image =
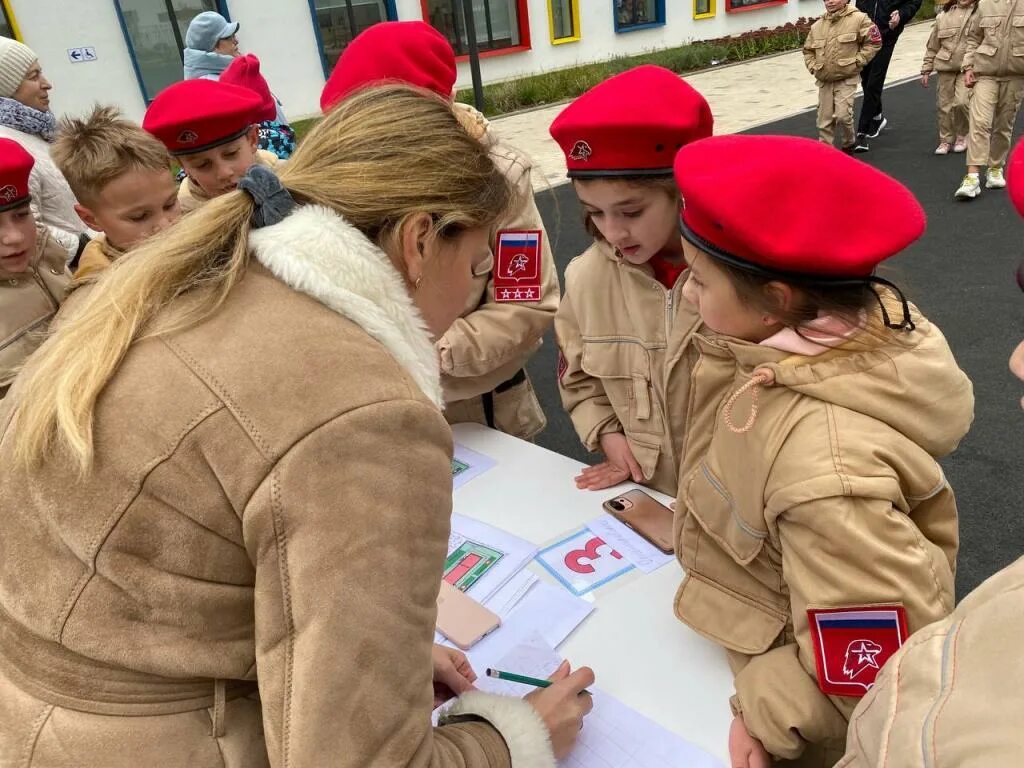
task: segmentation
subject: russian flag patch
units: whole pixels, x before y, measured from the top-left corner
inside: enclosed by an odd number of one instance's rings
[[[541,300],[541,230],[505,230],[498,232],[495,252],[494,279],[494,298],[496,302],[537,302]]]
[[[874,683],[880,670],[887,660],[898,651],[908,636],[905,609],[902,605],[807,609],[809,628],[814,648],[819,689],[825,694],[855,697],[863,697]]]

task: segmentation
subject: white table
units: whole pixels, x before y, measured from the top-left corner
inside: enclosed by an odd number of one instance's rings
[[[728,763],[728,732],[732,717],[727,701],[733,691],[732,676],[723,651],[679,621],[673,613],[674,596],[683,576],[675,560],[649,575],[635,570],[584,598],[593,600],[597,608],[558,650],[574,665],[588,665],[594,669],[600,687],[653,720]],[[454,492],[454,511],[508,531],[541,547],[602,514],[601,503],[632,484],[597,492],[577,490],[572,480],[583,465],[576,461],[480,425],[462,424],[452,427],[455,441],[496,461],[498,465]],[[553,581],[544,569],[535,564],[530,567],[543,578]],[[666,504],[671,500],[650,492]]]

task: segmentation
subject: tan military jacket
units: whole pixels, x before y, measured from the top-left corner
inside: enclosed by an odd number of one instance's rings
[[[445,415],[450,423],[468,422],[486,423],[484,397],[489,394],[493,403],[493,427],[526,440],[544,429],[546,420],[528,377],[512,385],[507,384],[525,365],[541,344],[542,336],[552,324],[559,305],[560,287],[548,236],[534,200],[531,178],[532,162],[517,150],[502,142],[481,114],[467,105],[456,103],[453,107],[458,118],[469,133],[489,147],[491,159],[505,175],[516,194],[514,208],[494,228],[491,235],[494,245],[501,230],[539,230],[541,234],[541,299],[535,302],[505,303],[495,301],[494,256],[477,270],[471,292],[462,314],[438,342],[446,404]]]
[[[972,384],[956,363],[940,330],[915,312],[916,330],[881,343],[862,336],[860,348],[833,350],[816,357],[801,357],[753,343],[696,336],[700,356],[690,383],[690,412],[680,430],[685,436],[675,520],[676,552],[687,574],[676,596],[676,616],[700,633],[727,648],[735,675],[734,709],[742,713],[750,732],[777,758],[796,759],[810,746],[837,759],[842,755],[848,718],[859,699],[825,695],[819,688],[807,608],[849,608],[901,603],[911,632],[949,614],[953,610],[955,560],[958,544],[957,513],[953,493],[936,458],[953,450],[974,418]],[[750,388],[755,370],[767,370],[775,385]]]
[[[211,198],[201,187],[186,176],[179,185],[178,196],[180,208],[183,215],[198,208]],[[256,153],[256,163],[274,169],[280,161],[278,157],[269,151],[258,149]]]
[[[867,15],[860,11],[852,3],[835,13],[826,13],[812,25],[803,47],[805,66],[819,81],[828,82],[844,80],[858,74],[881,48],[881,38],[878,29]]]
[[[5,394],[22,363],[43,341],[51,321],[65,297],[70,278],[66,268],[67,252],[51,235],[49,227],[37,226],[37,254],[26,272],[12,273],[0,270],[0,398]]]
[[[980,0],[967,31],[967,43],[962,66],[962,70],[972,69],[977,76],[992,76],[999,77],[1024,75],[1024,3],[1019,0]]]
[[[101,233],[90,241],[82,253],[74,277],[76,281],[81,281],[88,277],[98,274],[111,265],[115,260],[125,253],[116,248],[108,242],[105,234]]]
[[[688,404],[690,371],[694,357],[689,343],[701,320],[693,307],[681,294],[686,275],[680,277],[671,292],[658,282],[649,266],[637,267],[619,259],[613,247],[599,240],[566,267],[566,290],[554,324],[560,350],[559,383],[561,398],[584,445],[591,451],[598,451],[600,436],[612,432],[624,432],[649,486],[670,495],[675,495],[680,448],[685,436],[682,417]]]
[[[977,6],[964,7],[958,4],[948,11],[942,12],[937,15],[927,42],[921,73],[926,74],[934,71],[941,72],[960,72],[967,45],[967,32]]]

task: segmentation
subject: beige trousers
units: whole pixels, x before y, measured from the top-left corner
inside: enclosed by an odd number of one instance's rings
[[[834,128],[838,128],[840,147],[846,147],[852,144],[855,138],[853,121],[855,92],[860,82],[859,74],[845,80],[830,82],[818,81],[819,94],[817,124],[820,141],[832,145],[834,141]]]
[[[956,72],[937,72],[937,113],[940,142],[953,144],[956,138],[969,135],[969,104],[972,90],[965,87],[963,74]]]
[[[968,166],[991,167],[1003,167],[1009,152],[1014,124],[1024,93],[1024,76],[993,77],[980,75],[974,87],[969,109],[969,136],[966,162]]]

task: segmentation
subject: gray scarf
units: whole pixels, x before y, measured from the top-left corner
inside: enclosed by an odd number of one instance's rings
[[[43,112],[30,107],[12,98],[0,97],[0,124],[31,135],[36,135],[48,142],[53,142],[57,129],[56,119],[52,112],[48,111]]]

